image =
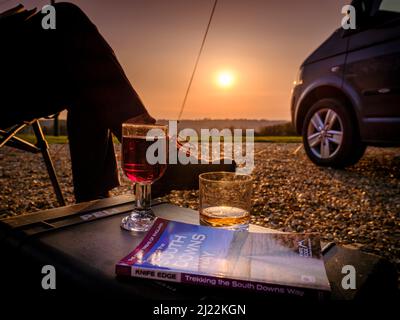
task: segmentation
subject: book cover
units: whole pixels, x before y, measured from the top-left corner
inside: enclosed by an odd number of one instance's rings
[[[191,284],[250,290],[279,295],[304,296],[322,298],[330,291],[330,287],[320,249],[320,242],[316,234],[276,233],[257,233],[234,231],[165,220],[158,218],[137,248],[119,262],[116,266],[116,275],[146,278]]]

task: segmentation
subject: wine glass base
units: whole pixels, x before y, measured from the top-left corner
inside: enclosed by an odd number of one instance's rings
[[[152,211],[150,209],[149,211],[143,212],[138,211],[134,211],[129,215],[123,218],[121,222],[121,228],[125,230],[132,231],[143,232],[148,231],[153,224],[155,217]]]

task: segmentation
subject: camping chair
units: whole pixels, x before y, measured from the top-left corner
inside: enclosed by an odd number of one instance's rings
[[[65,206],[65,202],[58,180],[51,157],[48,148],[48,144],[46,140],[42,129],[38,119],[36,119],[29,121],[25,121],[15,125],[7,130],[0,130],[0,148],[6,145],[17,149],[33,153],[37,153],[41,152],[57,199],[61,206]],[[24,128],[31,125],[37,140],[36,144],[33,144],[27,141],[16,136],[17,133]]]

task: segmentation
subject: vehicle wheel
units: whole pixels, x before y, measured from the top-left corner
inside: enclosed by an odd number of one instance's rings
[[[343,102],[337,99],[327,98],[318,101],[312,106],[306,115],[302,130],[303,142],[305,150],[311,161],[320,166],[328,166],[340,168],[355,164],[363,156],[366,147],[361,141],[356,120],[348,110]]]

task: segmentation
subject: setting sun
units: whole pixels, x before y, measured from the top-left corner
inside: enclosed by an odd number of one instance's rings
[[[234,76],[231,72],[226,71],[218,73],[217,78],[217,82],[218,86],[225,88],[230,87],[233,85],[235,78],[234,80]]]

